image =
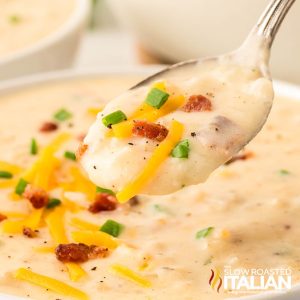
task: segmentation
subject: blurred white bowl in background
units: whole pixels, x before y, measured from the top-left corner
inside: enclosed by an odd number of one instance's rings
[[[106,0],[119,22],[133,32],[139,41],[144,47],[155,55],[169,61],[174,62],[188,59],[221,54],[228,52],[236,48],[241,44],[252,27],[257,21],[260,15],[270,0]],[[271,64],[271,69],[274,77],[300,83],[300,40],[299,36],[300,26],[300,2],[296,1],[284,22],[273,45]]]
[[[59,29],[41,39],[36,41],[36,43],[0,58],[0,80],[2,80],[29,74],[59,69],[64,69],[70,67],[74,61],[81,37],[85,27],[90,10],[90,0],[75,0],[75,8],[73,12]]]

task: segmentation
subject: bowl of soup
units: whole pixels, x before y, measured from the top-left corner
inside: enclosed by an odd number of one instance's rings
[[[61,69],[70,67],[73,63],[85,24],[89,10],[89,0],[68,0],[64,1],[28,0],[30,1],[16,0],[8,1],[2,0],[0,3],[1,16],[0,23],[0,36],[1,40],[0,51],[0,80],[11,78],[22,75],[50,70]]]
[[[152,73],[154,69],[145,68],[125,71],[59,72],[10,81],[0,86],[0,192],[1,198],[0,221],[0,299],[100,299],[205,299],[243,298],[245,294],[250,299],[279,299],[290,300],[299,298],[298,284],[300,280],[299,261],[299,230],[300,194],[299,183],[300,170],[298,137],[300,133],[300,88],[286,83],[275,82],[276,97],[269,119],[260,133],[247,145],[245,149],[226,164],[214,171],[205,183],[188,187],[170,195],[158,196],[138,195],[125,204],[117,203],[113,191],[92,184],[76,159],[76,151],[96,116],[111,99],[120,94],[146,76]],[[229,276],[235,276],[235,285]]]

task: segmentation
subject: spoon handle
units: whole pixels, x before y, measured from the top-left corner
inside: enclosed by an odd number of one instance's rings
[[[252,34],[259,35],[257,36],[262,36],[267,43],[270,48],[272,44],[278,30],[282,22],[290,8],[296,0],[272,0],[268,6],[263,13],[258,22],[253,29]]]

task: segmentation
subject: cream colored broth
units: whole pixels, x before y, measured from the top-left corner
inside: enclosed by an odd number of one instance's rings
[[[91,260],[81,265],[88,275],[78,282],[71,282],[63,265],[57,261],[54,254],[42,254],[34,251],[35,246],[53,245],[47,228],[42,226],[37,238],[29,239],[22,236],[1,233],[0,256],[0,292],[24,296],[34,299],[69,299],[62,296],[13,278],[12,273],[20,267],[30,268],[32,271],[58,279],[88,293],[91,299],[174,299],[223,299],[227,296],[221,288],[220,294],[211,289],[208,283],[211,269],[229,265],[233,267],[262,268],[290,267],[293,271],[293,284],[300,281],[299,265],[300,257],[299,224],[300,202],[299,172],[300,168],[298,137],[300,133],[300,103],[284,99],[276,99],[273,110],[264,129],[247,147],[247,151],[252,151],[254,156],[246,160],[237,161],[214,172],[204,184],[186,188],[172,195],[156,197],[140,197],[140,203],[132,208],[126,204],[111,212],[103,212],[93,215],[85,209],[77,213],[67,212],[65,224],[69,234],[74,228],[69,225],[69,220],[75,216],[95,224],[102,224],[109,218],[124,224],[125,228],[119,238],[124,242],[106,258]],[[60,131],[68,131],[74,135],[74,140],[64,146],[57,154],[61,158],[64,150],[74,150],[78,143],[76,137],[86,131],[94,118],[86,113],[87,108],[101,106],[111,98],[127,88],[138,79],[113,77],[104,79],[76,80],[33,87],[0,97],[0,138],[1,142],[0,159],[28,167],[34,159],[28,152],[31,137],[35,137],[41,146],[48,144],[57,133],[42,134],[37,131],[43,121],[49,120],[54,113],[63,106],[75,115],[72,119],[62,124]],[[145,288],[111,273],[110,266],[115,263],[122,264],[137,272],[152,283],[152,288]],[[14,201],[8,199],[12,189],[1,190],[1,211],[31,211],[31,207],[26,200]],[[209,226],[214,227],[213,233],[203,239],[195,239],[196,232]],[[144,262],[147,257],[148,267],[140,269]],[[279,174],[281,169],[288,170],[288,175]],[[81,204],[87,208],[88,203],[83,197]],[[52,196],[56,195],[57,191],[51,191]]]
[[[171,193],[185,186],[196,184],[205,180],[212,171],[227,160],[244,146],[260,129],[266,118],[272,104],[273,96],[272,85],[270,81],[262,76],[258,70],[230,63],[226,61],[211,61],[179,71],[175,71],[161,80],[166,82],[167,90],[170,94],[183,94],[186,102],[191,95],[205,95],[212,102],[212,111],[184,112],[178,109],[158,119],[157,123],[169,128],[172,120],[178,121],[184,125],[184,132],[181,140],[188,139],[190,147],[189,157],[185,159],[176,158],[169,156],[157,169],[155,174],[143,186],[139,193],[160,195]],[[129,91],[110,102],[104,110],[98,116],[85,139],[88,149],[82,159],[82,163],[92,181],[99,185],[119,192],[134,180],[147,164],[150,157],[158,145],[157,141],[153,141],[146,138],[132,136],[128,138],[107,137],[108,132],[112,130],[105,127],[102,122],[103,117],[117,110],[122,110],[129,118],[133,113],[143,102],[146,97],[150,87],[146,86],[133,91]],[[98,165],[102,167],[94,169]]]
[[[56,0],[5,0],[0,0],[0,37],[1,41],[0,46],[0,57],[2,57],[34,44],[38,41],[58,30],[66,21],[69,18],[75,7],[75,0],[66,0],[62,1]]]

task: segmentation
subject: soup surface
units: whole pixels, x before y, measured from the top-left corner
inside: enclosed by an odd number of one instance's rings
[[[1,41],[0,46],[0,58],[36,43],[36,42],[53,33],[54,32],[65,23],[72,13],[75,7],[75,0],[63,0],[65,1],[53,0],[50,1],[46,0],[0,0],[0,37]]]
[[[232,295],[221,286],[219,293],[209,285],[212,270],[220,270],[222,275],[224,266],[235,268],[291,268],[293,283],[299,282],[300,246],[299,234],[300,194],[299,178],[300,174],[299,146],[298,139],[300,135],[300,102],[277,98],[266,126],[241,154],[228,164],[218,169],[201,185],[188,187],[174,194],[166,196],[140,196],[109,211],[97,212],[90,207],[102,192],[89,182],[72,155],[76,150],[80,140],[93,121],[97,112],[113,97],[125,90],[139,79],[135,77],[118,76],[102,78],[80,79],[44,84],[0,96],[0,174],[6,170],[13,178],[0,178],[1,212],[2,217],[0,239],[0,292],[17,295],[32,299],[75,299],[66,295],[67,291],[78,299],[110,299],[210,299],[223,299]],[[59,261],[54,253],[56,246],[70,242],[109,247],[108,255],[73,264]],[[21,179],[46,190],[53,206],[35,210],[32,205],[32,201],[19,196],[14,191]],[[32,274],[48,276],[77,289],[70,291],[65,287],[57,292],[57,285],[47,286],[33,278]],[[114,232],[115,238],[103,232],[103,225],[108,219],[123,225],[121,230]],[[54,123],[45,131],[45,122]],[[60,199],[60,205],[54,204],[53,198]],[[32,138],[36,141],[37,147],[33,145]]]

